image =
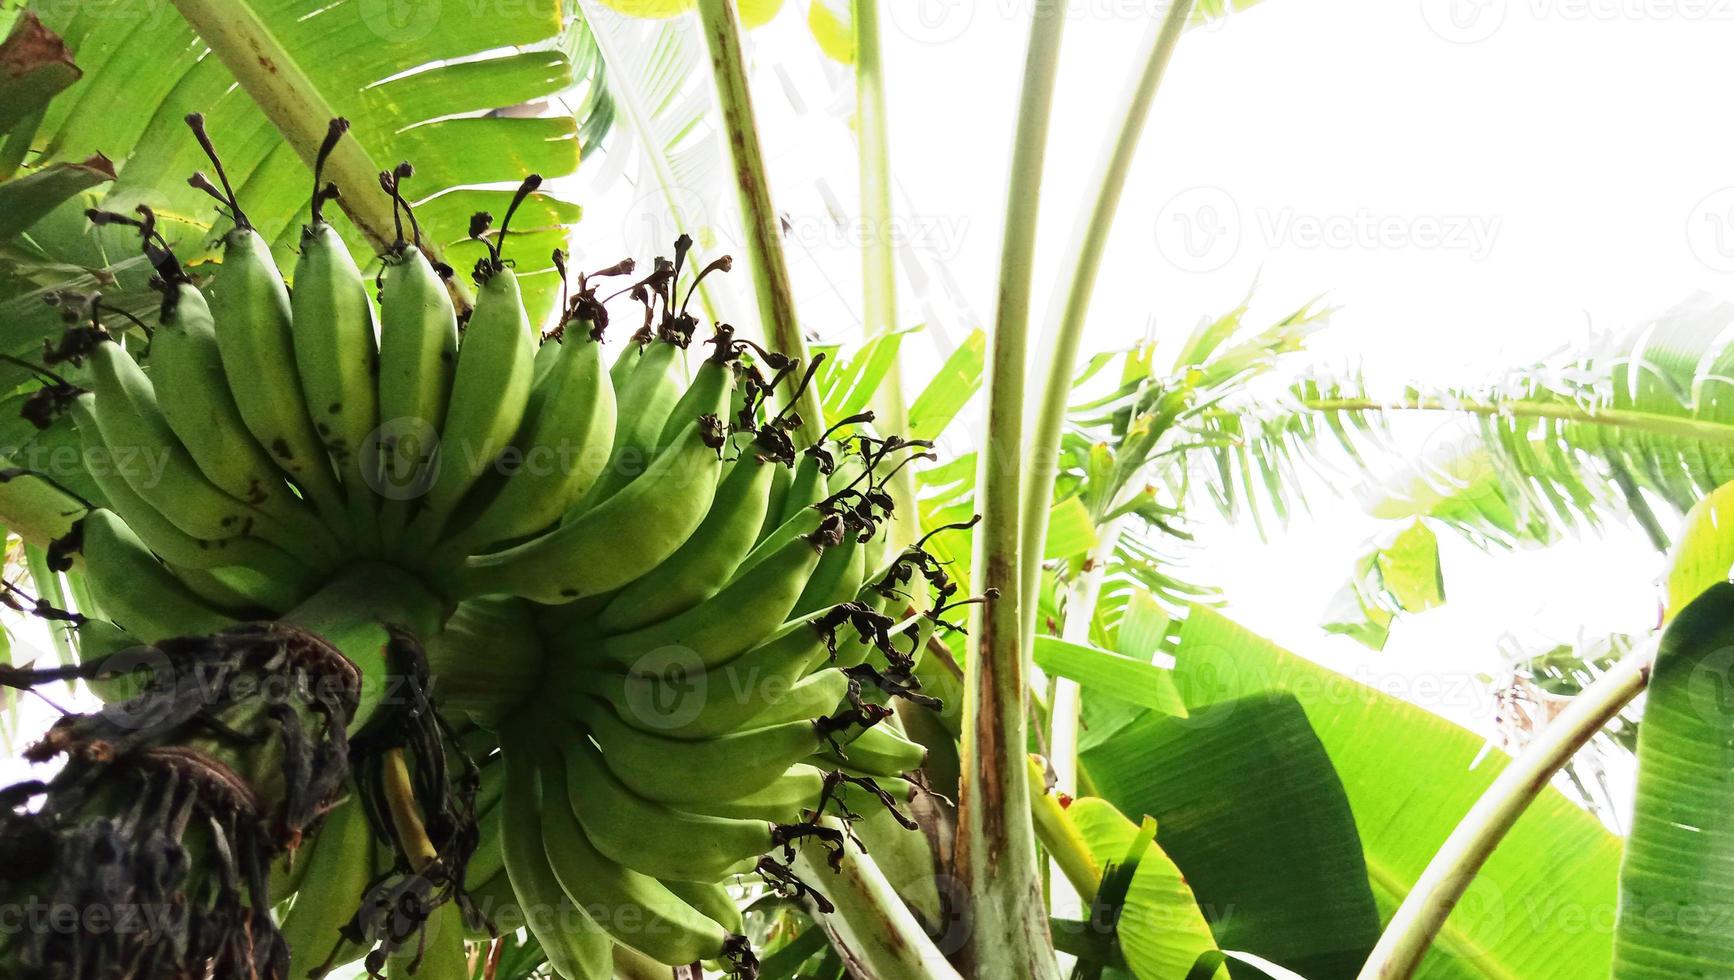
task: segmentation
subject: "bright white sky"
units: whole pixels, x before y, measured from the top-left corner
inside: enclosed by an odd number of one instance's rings
[[[1128,346],[1153,322],[1160,338],[1181,336],[1202,316],[1227,310],[1257,282],[1255,313],[1271,319],[1321,294],[1340,310],[1316,349],[1328,364],[1360,363],[1373,378],[1466,383],[1596,331],[1624,328],[1662,311],[1695,289],[1734,294],[1734,130],[1714,120],[1711,93],[1734,91],[1734,3],[1654,0],[1272,0],[1182,39],[1154,109],[1112,238],[1090,321],[1090,346]],[[1453,537],[1443,538],[1448,605],[1398,624],[1383,655],[1315,626],[1357,549],[1375,527],[1343,486],[1314,494],[1315,512],[1265,544],[1249,528],[1209,527],[1201,577],[1223,585],[1234,616],[1310,656],[1401,691],[1420,680],[1419,699],[1465,723],[1485,723],[1491,709],[1474,674],[1497,669],[1496,641],[1507,632],[1535,642],[1651,627],[1660,559],[1635,530],[1516,556],[1485,557]],[[910,0],[883,3],[899,232],[948,269],[976,319],[991,317],[1005,179],[1030,0]],[[848,80],[828,71],[806,38],[799,9],[755,34],[756,82],[779,203],[815,250],[794,264],[804,314],[820,331],[844,331],[849,322],[832,291],[858,296],[857,260],[844,242],[825,238],[824,202],[852,211],[856,186],[847,127]],[[1074,0],[1066,34],[1043,205],[1036,310],[1041,311],[1138,38],[1162,11],[1155,0]],[[914,344],[907,373],[921,381],[931,357]],[[971,321],[963,317],[936,330],[940,350]],[[923,322],[904,289],[903,324]],[[1426,452],[1429,425],[1407,447]]]

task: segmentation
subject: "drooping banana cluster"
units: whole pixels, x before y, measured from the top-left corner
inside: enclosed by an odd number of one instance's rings
[[[441,703],[477,722],[503,751],[482,750],[481,838],[459,879],[466,905],[499,921],[521,914],[563,977],[607,977],[614,942],[672,964],[721,959],[750,974],[753,962],[726,879],[754,871],[779,890],[817,895],[788,869],[796,847],[825,847],[840,862],[857,816],[908,802],[925,749],[897,731],[892,698],[925,705],[915,668],[957,591],[922,547],[891,548],[889,472],[924,455],[922,445],[857,433],[800,450],[791,389],[812,382],[814,370],[736,338],[721,324],[688,384],[685,357],[699,325],[675,292],[691,241],[637,280],[632,262],[572,278],[559,328],[542,338],[531,327],[504,244],[513,212],[539,181],[526,180],[494,235],[489,215],[476,215],[469,232],[489,248],[475,269],[475,307],[460,319],[441,269],[415,245],[420,233],[399,189],[409,166],[380,175],[411,235],[384,254],[377,299],[321,207],[337,193],[318,182],[290,292],[195,121],[222,187],[195,177],[233,216],[221,268],[202,290],[168,251],[149,211],[92,218],[138,228],[164,294],[161,321],[142,360],[107,331],[95,303],[49,358],[89,366],[89,392],[51,377],[31,411],[69,407],[103,498],[55,548],[65,561],[80,553],[91,593],[121,646],[279,616],[324,627],[332,582],[359,569],[386,569],[421,583],[441,608],[427,641]],[[377,879],[380,823],[340,808],[280,885],[299,889],[284,923],[298,977],[329,959],[341,936],[367,947],[356,890]],[[610,367],[603,352],[610,314],[596,282],[622,276],[644,319]],[[462,964],[456,928],[429,935],[423,964]],[[502,649],[507,621],[536,639]],[[485,687],[487,710],[453,709]],[[490,671],[515,678],[494,691]],[[457,922],[456,903],[435,918]]]

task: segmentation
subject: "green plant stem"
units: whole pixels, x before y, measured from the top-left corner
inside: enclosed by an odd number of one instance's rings
[[[1094,903],[1104,870],[1089,849],[1077,827],[1054,793],[1032,794],[1032,806],[1038,838],[1084,907]],[[1030,766],[1032,780],[1041,780],[1042,774],[1039,766],[1032,758]]]
[[[862,250],[864,336],[869,339],[889,333],[898,327],[889,154],[889,137],[877,0],[854,0],[852,16],[856,38],[857,140],[862,220],[866,233]],[[907,404],[900,367],[895,363],[870,399],[879,432],[901,435],[908,430]],[[888,486],[895,508],[903,514],[917,514],[915,471],[912,466],[896,470]],[[914,541],[916,521],[899,521],[888,525],[893,550],[900,550]]]
[[[835,912],[812,917],[831,939],[832,945],[849,969],[849,976],[864,980],[961,980],[960,976],[922,928],[870,855],[852,850],[835,873],[828,864],[825,849],[813,844],[797,853],[794,872],[816,888],[835,906]]]
[[[420,580],[393,566],[362,562],[334,576],[325,586],[281,619],[317,633],[349,659],[362,673],[361,699],[348,728],[352,735],[363,727],[386,697],[400,694],[384,654],[389,640],[388,625],[402,626],[424,641],[440,627],[444,604]]]
[[[962,771],[956,863],[969,899],[970,929],[961,956],[970,975],[1057,980],[1058,970],[1048,930],[1030,809],[1026,712],[1028,649],[1021,641],[1023,601],[1021,562],[1039,563],[1040,553],[1020,550],[1020,506],[1030,287],[1043,165],[1065,12],[1064,0],[1038,0],[1032,20],[1013,149],[1001,255],[996,323],[988,358],[988,424],[980,456],[977,486],[981,522],[975,533],[973,571],[977,588],[997,591],[997,597],[974,609],[960,753]]]
[[[1359,980],[1403,980],[1413,975],[1458,900],[1497,845],[1558,770],[1646,686],[1656,656],[1655,641],[1631,653],[1572,699],[1566,709],[1546,726],[1528,747],[1505,767],[1452,832],[1398,908],[1359,974]]]
[[[336,113],[300,65],[244,0],[171,0],[177,10],[230,71],[247,94],[311,170]],[[340,140],[324,164],[324,176],[342,190],[337,203],[376,249],[382,250],[396,242],[391,200],[381,189],[377,180],[381,169],[352,134]],[[460,309],[468,309],[468,299],[458,275],[447,280]],[[442,260],[437,245],[428,241],[421,247],[432,262]]]
[[[1168,63],[1187,22],[1193,0],[1174,0],[1162,21],[1152,24],[1136,61],[1141,67],[1121,97],[1118,126],[1105,143],[1093,178],[1090,208],[1079,216],[1067,254],[1071,261],[1063,275],[1064,286],[1054,292],[1047,316],[1043,358],[1048,368],[1028,454],[1030,478],[1023,503],[1024,548],[1031,555],[1043,554],[1053,491],[1057,476],[1058,454],[1079,348],[1104,249],[1151,106]],[[1033,596],[1040,584],[1040,562],[1030,561],[1024,569],[1023,588]],[[1023,629],[1024,644],[1032,643],[1036,628],[1036,603],[1027,608]]]
[[[746,74],[735,0],[699,0],[698,4],[730,150],[760,315],[767,341],[784,354],[806,361],[808,352],[795,310],[792,287],[780,235],[780,216],[774,206]],[[805,423],[793,436],[812,439],[826,426],[816,384],[806,386],[796,406]]]
[[[1724,423],[1636,410],[1606,407],[1588,408],[1569,403],[1508,401],[1494,403],[1440,398],[1404,398],[1385,401],[1369,398],[1315,398],[1300,400],[1299,405],[1304,410],[1323,413],[1340,412],[1431,411],[1520,418],[1539,418],[1620,427],[1648,433],[1680,436],[1722,443],[1734,443],[1734,428]]]

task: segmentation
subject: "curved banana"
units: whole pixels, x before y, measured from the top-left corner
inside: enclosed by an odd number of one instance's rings
[[[866,546],[853,530],[845,530],[838,544],[827,549],[814,569],[799,597],[791,608],[790,614],[798,616],[856,598],[866,573]]]
[[[778,843],[772,823],[763,820],[730,818],[688,812],[639,797],[612,775],[593,746],[580,739],[563,751],[571,808],[591,844],[603,855],[632,870],[655,878],[709,882],[751,867],[755,858],[770,852]]]
[[[564,799],[565,786],[538,785],[536,751],[510,734],[506,745],[504,793],[500,802],[503,861],[526,925],[541,945],[555,971],[568,980],[607,980],[611,975],[610,940],[581,904],[568,899],[553,869],[543,839],[543,817],[539,811],[554,810],[570,813],[567,807],[543,807],[543,795],[555,800]]]
[[[309,498],[329,526],[341,533],[349,529],[348,515],[324,447],[316,433],[305,402],[295,358],[291,303],[284,281],[263,238],[243,223],[224,235],[224,260],[210,287],[209,301],[223,370],[243,422],[278,467],[288,474]]]
[[[545,529],[585,495],[600,474],[608,456],[617,419],[613,388],[603,375],[600,338],[593,333],[591,320],[580,318],[569,321],[561,338],[544,341],[542,350],[556,353],[552,359],[538,353],[536,364],[553,361],[527,414],[528,422],[521,443],[522,460],[481,512],[436,549],[434,565],[457,561],[497,544]]]
[[[167,569],[113,511],[98,509],[87,514],[80,525],[86,574],[92,594],[106,617],[143,642],[153,642],[169,637],[216,632],[232,624],[235,620],[201,600]]]
[[[820,741],[812,722],[799,721],[725,735],[707,740],[682,740],[647,734],[626,725],[606,702],[596,701],[596,708],[580,716],[600,744],[608,769],[638,795],[664,804],[683,805],[713,798],[729,798],[756,791],[777,780],[791,765],[812,755]]]
[[[319,208],[323,198],[316,196],[311,223],[303,229],[291,298],[294,352],[300,383],[316,433],[340,474],[352,521],[358,529],[373,529],[377,499],[368,488],[361,455],[380,422],[375,378],[379,367],[374,313],[363,276],[334,227],[324,220]]]
[[[738,460],[721,480],[704,521],[672,556],[619,592],[596,618],[597,626],[606,633],[623,633],[681,613],[716,594],[751,550],[767,507],[769,490],[777,470],[786,468],[779,462],[749,457]]]
[[[748,793],[725,799],[713,799],[691,804],[690,808],[695,812],[727,817],[754,818],[780,823],[794,823],[806,819],[807,811],[817,805],[825,784],[825,773],[817,767],[804,763],[797,763],[768,785]]]
[[[362,806],[353,799],[331,812],[313,843],[305,873],[287,914],[283,917],[280,928],[290,950],[290,976],[298,978],[323,975],[317,968],[328,963],[335,965],[358,959],[366,950],[344,939],[340,931],[350,920],[364,899],[375,870],[375,841]]]
[[[647,572],[673,553],[701,523],[714,493],[721,461],[716,450],[722,439],[716,425],[701,420],[688,428],[679,441],[647,470],[645,476],[576,519],[526,543],[495,553],[473,557],[444,575],[446,591],[457,597],[509,592],[542,603],[559,604],[613,590]]]
[[[322,569],[311,566],[261,539],[243,536],[205,540],[188,534],[164,516],[136,493],[116,468],[94,464],[87,468],[110,509],[127,524],[150,550],[172,565],[182,568],[205,569],[239,566],[258,570],[262,574],[276,576],[291,584],[303,583]],[[95,423],[91,421],[87,405],[82,398],[74,407],[75,417],[87,420],[80,428],[80,437],[88,460],[97,460],[103,447],[94,437]]]
[[[405,541],[411,550],[432,544],[459,498],[496,465],[496,459],[517,433],[528,400],[533,371],[534,353],[531,328],[515,273],[510,268],[498,268],[482,280],[475,305],[463,332],[452,389],[435,456],[436,474]]]
[[[190,536],[210,540],[241,536],[257,529],[263,534],[270,523],[245,504],[223,492],[205,479],[161,415],[150,381],[134,361],[116,342],[101,342],[89,356],[92,394],[79,396],[72,404],[75,421],[93,426],[107,455],[103,460],[91,460],[89,465],[110,468],[143,500]]]
[[[432,911],[418,942],[413,942],[394,955],[387,957],[386,974],[388,980],[471,980],[470,964],[465,945],[465,931],[461,910],[456,901],[448,901]]]
[[[656,462],[654,450],[661,432],[681,394],[682,353],[685,347],[659,338],[634,358],[630,350],[621,355],[622,361],[632,357],[624,377],[614,377],[618,420],[610,453],[600,477],[567,518],[571,520],[607,501],[612,495],[654,469]],[[677,434],[671,444],[682,438]]]
[[[160,412],[206,479],[236,500],[248,503],[309,541],[308,550],[335,556],[338,541],[306,504],[292,494],[277,467],[243,421],[223,367],[213,317],[204,295],[188,281],[168,285],[162,314],[151,342],[148,360],[150,380]]]
[[[624,867],[602,855],[588,840],[571,808],[547,804],[541,808],[542,842],[552,872],[573,903],[593,913],[599,924],[619,941],[666,963],[686,963],[722,957],[731,947],[733,938],[718,924],[687,905],[656,880]],[[565,775],[557,760],[545,760],[540,772],[546,794],[555,800],[568,793]]]
[[[640,730],[675,738],[696,739],[717,737],[739,729],[787,695],[817,659],[824,655],[836,631],[824,611],[790,622],[749,651],[696,677],[667,678],[658,673],[620,672],[609,670],[574,670],[559,681],[608,699],[627,723]],[[820,713],[837,705],[833,699]]]
[[[820,758],[845,765],[851,769],[876,777],[888,777],[899,776],[919,768],[925,763],[927,754],[925,747],[905,737],[885,722],[863,729],[849,743],[841,755],[835,748],[828,748],[818,754]]]
[[[439,428],[445,419],[458,348],[457,317],[444,282],[422,252],[411,244],[386,253],[380,279],[380,306],[378,396],[379,432],[367,447],[371,455],[361,463],[371,471],[374,488],[385,500],[380,509],[381,533],[388,545],[396,542],[409,515],[410,503],[426,491]]]
[[[661,882],[679,899],[717,924],[733,936],[743,934],[745,930],[744,917],[737,901],[721,883],[673,879],[665,879]]]
[[[785,620],[826,548],[836,540],[823,529],[811,535],[791,540],[770,557],[737,577],[706,601],[672,617],[631,632],[603,638],[587,647],[588,653],[628,669],[649,653],[675,645],[691,651],[706,668],[726,663]]]

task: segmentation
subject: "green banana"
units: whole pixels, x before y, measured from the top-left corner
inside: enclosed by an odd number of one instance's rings
[[[614,378],[618,419],[610,454],[600,477],[568,517],[569,521],[601,504],[641,475],[647,476],[656,465],[655,449],[661,432],[681,394],[682,346],[666,340],[657,340],[630,363],[624,379]],[[669,443],[678,443],[683,436],[677,434]],[[632,357],[629,351],[621,359]]]
[[[168,289],[158,327],[152,338],[147,367],[161,415],[208,481],[236,500],[248,503],[308,541],[308,551],[335,557],[339,542],[310,509],[290,492],[281,472],[244,423],[224,372],[213,318],[205,296],[188,281],[164,286]]]
[[[349,529],[348,515],[324,448],[316,434],[304,397],[295,358],[291,303],[284,281],[263,238],[243,223],[224,234],[224,260],[210,287],[209,303],[223,368],[243,422],[278,467],[291,476],[332,529]]]
[[[722,883],[672,879],[665,879],[661,882],[678,898],[720,926],[731,935],[743,934],[745,930],[744,917],[737,901]]]
[[[568,672],[565,679],[580,689],[607,698],[618,710],[621,718],[640,730],[676,738],[712,738],[732,732],[785,696],[827,648],[827,637],[832,634],[824,611],[790,622],[749,651],[694,678],[683,678],[685,692],[670,690],[666,679],[653,673],[580,670]],[[695,711],[688,699],[700,699]]]
[[[686,904],[655,879],[635,872],[606,858],[588,840],[571,808],[547,804],[541,808],[542,840],[547,859],[562,888],[575,904],[595,913],[600,925],[619,941],[666,963],[685,963],[722,957],[730,949],[732,937],[718,924]],[[556,799],[567,793],[566,777],[557,760],[545,760],[540,770],[546,794]]]
[[[768,820],[777,823],[795,823],[806,819],[807,811],[816,806],[824,787],[825,775],[823,771],[807,763],[797,763],[771,783],[752,792],[725,799],[713,799],[691,804],[689,808],[696,812],[719,816]]]
[[[850,679],[840,670],[824,669],[813,673],[793,685],[785,696],[769,704],[743,722],[739,729],[745,730],[775,726],[797,721],[810,721],[824,716],[836,710],[848,693]]]
[[[497,806],[484,811],[478,806],[478,824],[479,842],[465,869],[465,881],[479,883],[489,880],[504,869],[503,836],[503,811]]]
[[[318,583],[313,577],[305,574],[300,578],[280,578],[268,571],[243,565],[214,568],[183,567],[167,561],[168,568],[191,592],[213,606],[226,611],[261,611],[272,614],[291,609],[312,592]]]
[[[81,427],[81,438],[93,427],[108,456],[92,464],[111,468],[141,498],[190,536],[212,541],[257,532],[264,534],[275,524],[207,481],[162,417],[150,382],[130,356],[115,342],[102,342],[89,354],[92,394],[79,396],[72,404],[75,420],[89,424]]]
[[[826,498],[829,492],[829,478],[823,467],[823,459],[820,454],[810,450],[803,453],[795,466],[790,484],[784,496],[783,507],[778,516],[778,524],[786,523],[804,509],[813,507]]]
[[[335,966],[359,958],[366,949],[343,939],[340,931],[350,920],[363,900],[374,873],[376,843],[362,806],[353,799],[330,813],[314,842],[300,887],[280,927],[290,951],[290,976],[299,978],[317,975],[315,969],[328,962]]]
[[[477,516],[438,547],[434,565],[459,561],[492,545],[534,533],[551,525],[589,490],[603,469],[616,424],[615,392],[602,375],[600,339],[592,333],[591,320],[580,318],[569,321],[562,338],[545,341],[542,349],[556,352],[528,418],[521,444],[522,461]],[[537,365],[546,359],[538,353]]]
[[[775,781],[793,764],[811,755],[820,741],[812,722],[799,721],[700,740],[681,740],[643,733],[624,723],[606,702],[596,701],[596,709],[587,711],[580,716],[600,744],[608,769],[639,796],[670,805],[683,805],[711,798],[731,798],[756,791]]]
[[[838,544],[826,550],[807,581],[803,590],[791,608],[790,614],[798,616],[856,598],[866,572],[866,547],[851,528],[843,533]]]
[[[380,422],[375,377],[379,366],[374,314],[363,276],[334,227],[324,220],[319,208],[323,198],[316,194],[311,223],[303,229],[291,300],[294,352],[301,388],[316,432],[341,477],[353,525],[371,531],[374,525],[376,499],[368,488],[361,454]]]
[[[543,806],[543,796],[556,801],[565,797],[565,786],[539,785],[536,750],[512,734],[502,733],[507,737],[504,793],[500,802],[503,861],[526,925],[538,941],[554,970],[567,980],[606,980],[611,974],[610,939],[588,913],[584,904],[568,898],[553,868],[543,840],[543,813],[549,811],[570,812],[566,806]]]
[[[362,461],[372,472],[375,492],[386,498],[380,509],[381,533],[387,544],[395,544],[409,515],[409,503],[427,490],[430,462],[437,443],[437,432],[445,418],[458,349],[457,319],[447,287],[422,252],[411,244],[387,253],[380,277],[380,306],[378,408],[380,428],[377,444],[368,446],[374,455]]]
[[[778,844],[773,823],[763,820],[730,818],[692,813],[640,798],[611,774],[592,745],[579,738],[564,753],[571,808],[591,844],[605,856],[630,869],[655,878],[708,882],[751,867],[754,859],[771,851]]]
[[[279,578],[290,584],[302,583],[321,570],[308,565],[271,544],[254,537],[231,537],[207,540],[187,534],[138,495],[115,468],[98,465],[88,467],[109,508],[126,523],[149,549],[174,566],[198,569],[237,567],[257,570],[259,574]],[[74,416],[84,421],[80,434],[88,459],[96,460],[101,449],[86,399],[81,399],[73,406]]]
[[[628,633],[605,637],[590,645],[588,650],[600,659],[629,668],[650,652],[677,645],[691,651],[706,668],[726,663],[785,620],[826,547],[833,541],[822,530],[814,535],[791,540],[773,555],[733,580],[709,599],[677,615]]]
[[[513,593],[541,603],[559,604],[613,590],[638,577],[671,555],[701,523],[713,496],[721,463],[715,446],[721,441],[714,428],[701,420],[688,428],[680,441],[652,464],[645,477],[575,520],[521,545],[491,554],[473,557],[444,576],[447,593],[460,597],[494,593]]]
[[[529,395],[534,359],[531,329],[515,274],[508,268],[499,268],[482,281],[475,305],[464,331],[450,397],[436,452],[436,474],[406,540],[411,550],[431,545],[461,497],[492,468],[519,429]]]
[[[233,624],[233,619],[201,600],[164,566],[121,519],[111,511],[100,509],[88,513],[82,520],[82,548],[89,585],[105,616],[144,642],[153,642],[170,637],[215,632]]]
[[[732,398],[736,385],[732,328],[722,327],[712,341],[715,349],[701,364],[684,391],[669,409],[650,446],[659,451],[664,449],[678,437],[683,427],[694,418],[710,413],[731,417]]]
[[[705,520],[680,548],[666,560],[618,593],[596,618],[597,625],[604,633],[621,633],[637,629],[687,610],[716,594],[752,548],[767,505],[768,491],[776,470],[784,468],[781,463],[749,457],[736,462],[720,482]]]
[[[850,742],[842,754],[833,748],[828,748],[819,753],[820,758],[839,763],[874,777],[887,777],[898,776],[919,768],[925,763],[927,752],[924,747],[897,732],[885,721],[860,731]]]
[[[761,541],[779,527],[783,522],[782,515],[787,504],[794,477],[794,466],[780,466],[773,471],[772,484],[768,490],[764,517],[754,541]]]
[[[469,960],[465,945],[465,931],[461,910],[456,901],[448,901],[432,911],[418,942],[413,942],[394,955],[387,957],[386,976],[391,980],[471,980]]]

